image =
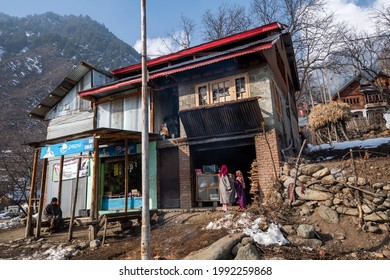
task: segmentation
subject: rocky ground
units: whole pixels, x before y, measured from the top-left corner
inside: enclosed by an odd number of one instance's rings
[[[238,212],[234,206],[228,214],[216,209],[196,209],[192,211],[171,210],[161,211],[153,219],[153,226],[151,232],[151,256],[156,259],[212,258],[219,259],[348,259],[370,260],[390,259],[390,241],[389,234],[390,212],[390,153],[388,148],[382,147],[380,153],[370,150],[355,154],[353,161],[344,150],[344,155],[335,160],[315,162],[304,159],[297,172],[294,161],[284,167],[280,184],[276,188],[267,205],[252,204],[245,212]],[[136,222],[129,230],[116,222],[109,224],[106,237],[102,245],[102,231],[99,232],[99,240],[90,244],[87,238],[87,229],[83,227],[75,227],[74,239],[69,243],[67,230],[50,236],[44,231],[39,239],[32,238],[24,239],[24,227],[20,226],[0,230],[0,259],[70,259],[74,260],[113,259],[140,259],[140,227]],[[249,229],[259,228],[263,233],[271,232],[277,224],[281,234],[274,243],[265,245],[260,242],[254,242],[254,236],[247,238]],[[297,186],[293,191],[290,185],[296,180]],[[222,252],[216,253],[216,248],[224,248]],[[284,245],[284,239],[289,241]]]

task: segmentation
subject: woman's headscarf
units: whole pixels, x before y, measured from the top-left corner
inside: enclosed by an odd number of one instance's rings
[[[244,189],[245,187],[245,181],[243,177],[242,172],[239,170],[237,170],[236,173],[236,180],[238,180],[241,184]]]
[[[228,169],[226,165],[222,165],[220,171],[219,176],[222,177],[222,176],[227,174],[228,173]]]

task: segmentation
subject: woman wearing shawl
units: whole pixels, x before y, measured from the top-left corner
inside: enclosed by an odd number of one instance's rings
[[[222,205],[222,210],[226,212],[228,211],[228,204],[233,203],[234,201],[235,193],[234,186],[234,182],[228,175],[228,169],[226,165],[222,165],[220,170],[219,179],[219,186],[220,202]]]
[[[246,206],[246,188],[244,179],[241,171],[237,169],[236,174],[236,178],[234,182],[234,184],[237,196],[236,202],[239,206],[239,210],[244,210]]]

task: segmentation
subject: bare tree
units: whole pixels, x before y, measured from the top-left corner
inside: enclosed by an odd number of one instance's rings
[[[166,34],[167,39],[171,42],[169,44],[166,39],[165,41],[164,39],[164,43],[168,49],[172,52],[174,52],[182,49],[186,49],[190,47],[192,39],[193,39],[196,25],[192,19],[181,14],[180,21],[180,23],[177,30],[172,30]]]
[[[7,134],[0,139],[0,198],[4,198],[19,206],[24,213],[24,210],[21,206],[22,203],[28,201],[29,192],[32,172],[33,158],[33,152],[31,148],[24,144],[32,140],[27,135],[20,131],[16,131],[13,133]]]
[[[247,30],[252,26],[252,22],[251,18],[247,13],[245,7],[236,4],[234,5],[228,5],[226,3],[219,7],[217,12],[212,11],[208,10],[204,13],[202,17],[203,31],[203,39],[207,41],[215,40]]]
[[[326,12],[325,5],[326,3],[322,0],[279,0],[275,1],[267,0],[252,0],[251,5],[251,10],[259,24],[266,24],[272,21],[278,21],[287,25],[292,38],[300,80],[301,93],[296,96],[299,100],[302,94],[308,95],[308,81],[310,74],[319,69],[326,67],[326,61],[336,47],[339,34],[346,27],[340,24],[336,24],[334,14]]]

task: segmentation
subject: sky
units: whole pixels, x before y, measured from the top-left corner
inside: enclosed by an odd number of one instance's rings
[[[103,24],[120,39],[133,46],[138,51],[140,51],[141,23],[140,15],[141,13],[141,0],[115,0],[111,1],[101,0],[11,0],[0,0],[0,12],[13,16],[22,17],[29,15],[44,13],[50,11],[62,15],[88,15],[93,19]],[[158,53],[167,52],[163,47],[162,39],[165,38],[167,33],[178,30],[181,14],[194,20],[199,32],[201,26],[201,18],[206,10],[216,10],[220,5],[224,3],[244,5],[249,8],[251,0],[146,0],[146,7],[148,47],[148,55],[151,56]],[[382,4],[390,4],[390,0],[324,0],[328,2],[327,6],[329,10],[335,11],[339,19],[347,20],[351,25],[355,25],[359,29],[368,29],[373,28],[368,21],[367,10],[371,6],[378,7]],[[203,43],[198,31],[197,35],[193,40],[193,45]]]

